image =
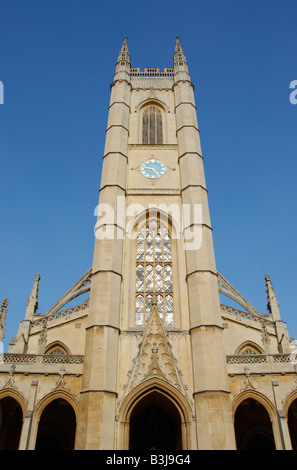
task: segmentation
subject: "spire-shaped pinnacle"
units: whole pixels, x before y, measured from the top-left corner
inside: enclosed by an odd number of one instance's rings
[[[267,307],[272,316],[272,318],[275,324],[275,329],[278,342],[278,349],[280,353],[284,353],[286,354],[290,353],[290,341],[287,329],[285,323],[281,321],[279,309],[279,304],[274,293],[274,290],[269,276],[267,274],[265,277],[266,285],[267,299],[268,303]]]
[[[35,277],[34,283],[32,289],[30,296],[27,302],[26,317],[24,318],[28,319],[31,319],[36,312],[38,307],[38,296],[39,286],[40,276],[38,273]]]
[[[270,276],[266,274],[265,279],[266,283],[267,301],[268,302],[267,307],[272,316],[274,321],[280,320],[279,304],[274,293],[274,290],[271,283]]]
[[[121,51],[124,52],[129,52],[128,50],[127,35],[126,37],[125,35],[124,40]]]
[[[176,60],[177,59],[179,60],[181,59],[185,61],[186,61],[186,57],[184,53],[181,45],[179,40],[179,36],[176,36],[176,40],[174,56]]]
[[[118,56],[118,63],[121,61],[125,61],[130,63],[130,55],[128,47],[127,39],[126,35],[124,38],[124,42],[123,42],[121,50]]]
[[[0,343],[4,337],[4,332],[6,320],[6,316],[8,303],[8,299],[4,298],[1,304],[0,313]],[[1,354],[1,350],[0,352]]]
[[[180,72],[187,72],[188,74],[188,68],[186,60],[186,58],[179,40],[179,36],[176,36],[176,41],[174,55],[174,63],[175,73]]]
[[[176,39],[175,52],[183,52],[179,39],[179,36],[176,36]]]

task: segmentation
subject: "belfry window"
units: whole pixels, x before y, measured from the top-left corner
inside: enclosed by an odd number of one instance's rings
[[[157,219],[149,219],[147,223],[141,226],[137,235],[136,258],[136,314],[135,323],[140,326],[144,324],[149,317],[151,309],[153,297],[155,297],[158,313],[165,326],[171,326],[174,324],[173,303],[172,268],[171,239],[168,228]]]
[[[150,144],[152,145],[157,144],[162,144],[163,142],[162,117],[161,110],[155,106],[150,106],[143,111],[142,125],[142,144]]]

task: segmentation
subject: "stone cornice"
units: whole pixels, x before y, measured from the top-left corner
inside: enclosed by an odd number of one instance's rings
[[[128,149],[130,150],[134,150],[145,149],[143,150],[149,149],[147,150],[151,149],[172,150],[178,149],[178,145],[176,144],[158,144],[154,145],[140,144],[128,144]]]
[[[156,194],[163,195],[173,195],[180,196],[180,191],[179,189],[167,188],[132,188],[126,190],[126,195],[158,195]]]

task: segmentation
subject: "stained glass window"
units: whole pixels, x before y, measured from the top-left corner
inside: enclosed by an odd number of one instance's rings
[[[157,309],[160,317],[166,326],[172,326],[174,323],[173,298],[172,268],[171,245],[171,240],[168,228],[157,219],[151,219],[139,229],[137,236],[136,247],[136,325],[144,325],[150,314],[153,295],[156,294],[157,304]]]

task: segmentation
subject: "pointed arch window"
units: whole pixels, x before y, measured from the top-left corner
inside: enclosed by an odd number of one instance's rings
[[[157,310],[161,319],[166,326],[174,326],[173,297],[172,266],[171,237],[167,227],[156,219],[150,219],[143,225],[140,228],[137,235],[136,254],[136,312],[135,323],[140,326],[144,324],[148,318],[150,313],[153,297],[157,299]]]
[[[236,354],[241,355],[256,355],[263,354],[263,350],[255,344],[250,342],[246,342],[239,347],[236,353]]]
[[[142,118],[142,144],[148,144],[152,145],[157,144],[163,144],[162,114],[161,111],[158,107],[154,106],[150,106],[144,110]]]
[[[67,355],[69,354],[69,352],[66,348],[66,347],[59,343],[55,343],[48,346],[45,352],[46,355],[52,355],[56,356]]]

